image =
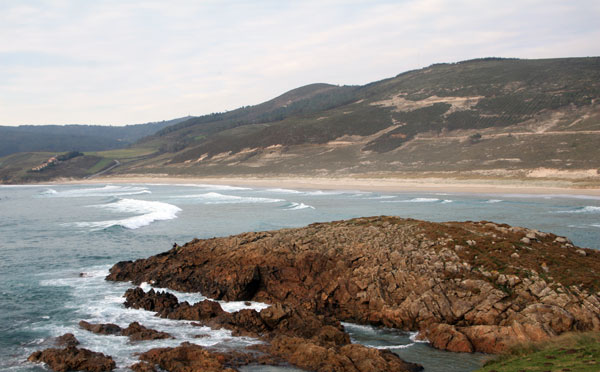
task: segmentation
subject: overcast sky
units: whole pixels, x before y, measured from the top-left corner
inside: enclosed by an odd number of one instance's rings
[[[394,76],[402,72],[440,62],[451,62],[487,56],[538,58],[600,55],[600,0],[504,0],[445,1],[441,0],[356,1],[350,0],[280,1],[90,0],[0,0],[0,125],[85,123],[118,125],[165,120],[182,116],[224,111],[262,102],[299,86],[319,82],[343,85],[362,84]]]

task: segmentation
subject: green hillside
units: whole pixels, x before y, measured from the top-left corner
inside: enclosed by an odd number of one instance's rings
[[[130,157],[111,172],[126,174],[162,174],[196,176],[284,175],[402,177],[433,175],[464,177],[521,178],[525,177],[556,178],[566,177],[585,183],[600,183],[600,57],[530,60],[489,58],[453,63],[434,65],[362,86],[337,86],[325,84],[313,84],[293,90],[265,103],[240,108],[233,111],[196,117],[165,128],[133,145],[145,156]]]
[[[24,152],[46,151],[53,152],[76,151],[96,151],[123,148],[128,146],[144,137],[149,136],[162,129],[189,119],[191,117],[186,117],[166,121],[120,126],[80,125],[23,125],[14,127],[8,126],[0,126],[0,157],[15,153]]]

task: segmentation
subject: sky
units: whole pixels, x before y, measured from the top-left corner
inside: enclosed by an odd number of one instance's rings
[[[361,85],[432,64],[486,57],[548,58],[600,56],[600,1],[596,0],[477,0],[473,1],[415,0],[377,1],[341,0],[297,1],[159,0],[0,0],[0,125],[41,124],[87,124],[120,125],[166,120],[184,116],[221,112],[266,101],[294,88],[318,82],[342,85]]]

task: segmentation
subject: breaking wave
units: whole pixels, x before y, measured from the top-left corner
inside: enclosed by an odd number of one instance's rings
[[[559,211],[555,213],[600,213],[600,207],[596,206],[584,206],[586,207],[581,207],[571,210],[563,211]]]
[[[145,194],[150,194],[151,192],[147,187],[131,186],[118,186],[109,185],[102,187],[77,189],[73,189],[62,191],[58,191],[54,189],[48,189],[42,192],[40,195],[56,197],[98,197],[123,196]]]
[[[136,229],[150,224],[155,221],[168,220],[176,218],[181,209],[174,205],[162,202],[131,199],[120,199],[118,201],[106,204],[90,206],[103,209],[116,213],[134,213],[138,215],[121,219],[119,219],[91,222],[77,222],[73,224],[78,227],[91,228],[95,230],[106,229],[113,226],[120,226],[129,229]]]
[[[287,210],[294,210],[311,209],[315,210],[315,207],[303,203],[291,202],[291,203],[287,205],[284,209]]]
[[[179,198],[194,199],[202,202],[205,204],[223,204],[246,203],[273,203],[285,201],[282,199],[269,198],[257,197],[249,197],[229,195],[219,193],[215,192],[209,192],[207,193],[197,194],[178,196],[174,198]]]
[[[437,202],[448,203],[452,202],[452,200],[441,200],[437,198],[429,198],[419,197],[417,198],[401,200],[384,200],[380,202],[385,203],[433,203]]]

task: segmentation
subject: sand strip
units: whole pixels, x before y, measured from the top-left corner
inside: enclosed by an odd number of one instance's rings
[[[52,183],[59,184],[94,184],[117,183],[147,183],[170,184],[206,184],[274,188],[333,190],[347,190],[397,192],[437,192],[497,194],[550,194],[581,195],[600,196],[600,187],[586,188],[570,186],[568,182],[556,181],[529,181],[507,180],[466,180],[439,178],[412,178],[408,179],[396,178],[329,178],[307,177],[266,177],[262,178],[250,177],[198,178],[165,176],[133,176],[109,176],[96,178],[89,180],[61,180]]]

